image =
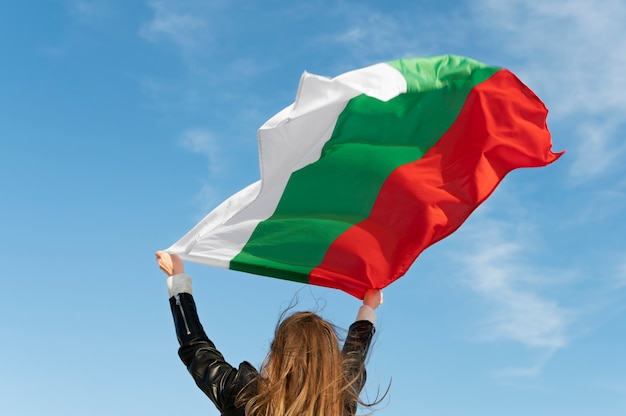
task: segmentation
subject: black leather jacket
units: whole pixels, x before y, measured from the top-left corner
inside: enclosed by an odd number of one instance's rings
[[[193,296],[187,293],[181,293],[169,299],[174,320],[177,336],[180,346],[178,353],[199,388],[212,400],[223,416],[245,416],[244,409],[235,405],[235,401],[238,394],[247,384],[253,381],[258,373],[254,366],[244,360],[236,369],[226,362],[223,356],[216,348],[212,341],[207,337],[199,320]],[[354,322],[350,327],[347,338],[343,348],[344,359],[347,363],[346,367],[350,373],[346,375],[351,379],[361,372],[362,376],[356,388],[360,392],[365,382],[365,373],[364,364],[371,341],[375,331],[373,324],[366,320]],[[346,403],[346,415],[353,415],[356,410],[356,403]]]

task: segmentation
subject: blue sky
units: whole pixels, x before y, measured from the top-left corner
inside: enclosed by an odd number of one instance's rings
[[[126,415],[219,414],[193,383],[178,359],[163,274],[157,269],[153,252],[171,245],[218,203],[258,178],[256,129],[292,101],[303,70],[331,77],[351,69],[403,57],[457,54],[511,69],[544,100],[555,149],[568,152],[550,167],[515,171],[456,233],[424,252],[405,276],[386,289],[369,366],[368,396],[392,386],[377,415],[463,415],[622,415],[626,413],[626,184],[624,129],[626,125],[626,2],[589,0],[357,1],[258,2],[178,0],[129,1],[43,0],[2,3],[0,7],[0,208],[2,301],[0,305],[0,413],[10,415]],[[340,327],[348,328],[361,302],[341,292],[188,263],[204,327],[230,362],[262,363],[279,313],[297,296],[299,309],[313,308]]]

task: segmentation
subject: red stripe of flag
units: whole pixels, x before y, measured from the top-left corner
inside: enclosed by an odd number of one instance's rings
[[[556,154],[551,151],[551,139],[546,124],[547,110],[541,101],[508,70],[500,70],[471,91],[456,121],[431,150],[420,159],[395,170],[385,181],[368,219],[350,228],[331,244],[321,264],[311,271],[309,283],[327,287],[338,287],[360,299],[368,288],[381,289],[398,279],[424,249],[454,232],[465,220],[494,190],[507,173],[516,168],[544,166],[556,160],[563,152]],[[370,276],[371,282],[363,281],[365,276]]]

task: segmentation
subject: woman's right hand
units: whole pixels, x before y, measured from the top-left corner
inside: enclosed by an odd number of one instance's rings
[[[381,290],[376,290],[370,289],[364,294],[363,304],[370,307],[374,309],[378,308],[383,302],[383,295]]]

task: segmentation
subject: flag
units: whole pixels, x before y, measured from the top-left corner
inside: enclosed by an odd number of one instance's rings
[[[193,262],[342,290],[360,299],[368,289],[382,289],[403,276],[422,251],[455,231],[492,192],[507,173],[516,168],[546,166],[562,155],[551,151],[551,137],[546,124],[547,110],[541,100],[510,71],[463,57],[446,55],[426,58],[404,59],[373,65],[330,78],[303,73],[294,102],[267,121],[258,131],[261,178],[223,202],[166,251]]]

